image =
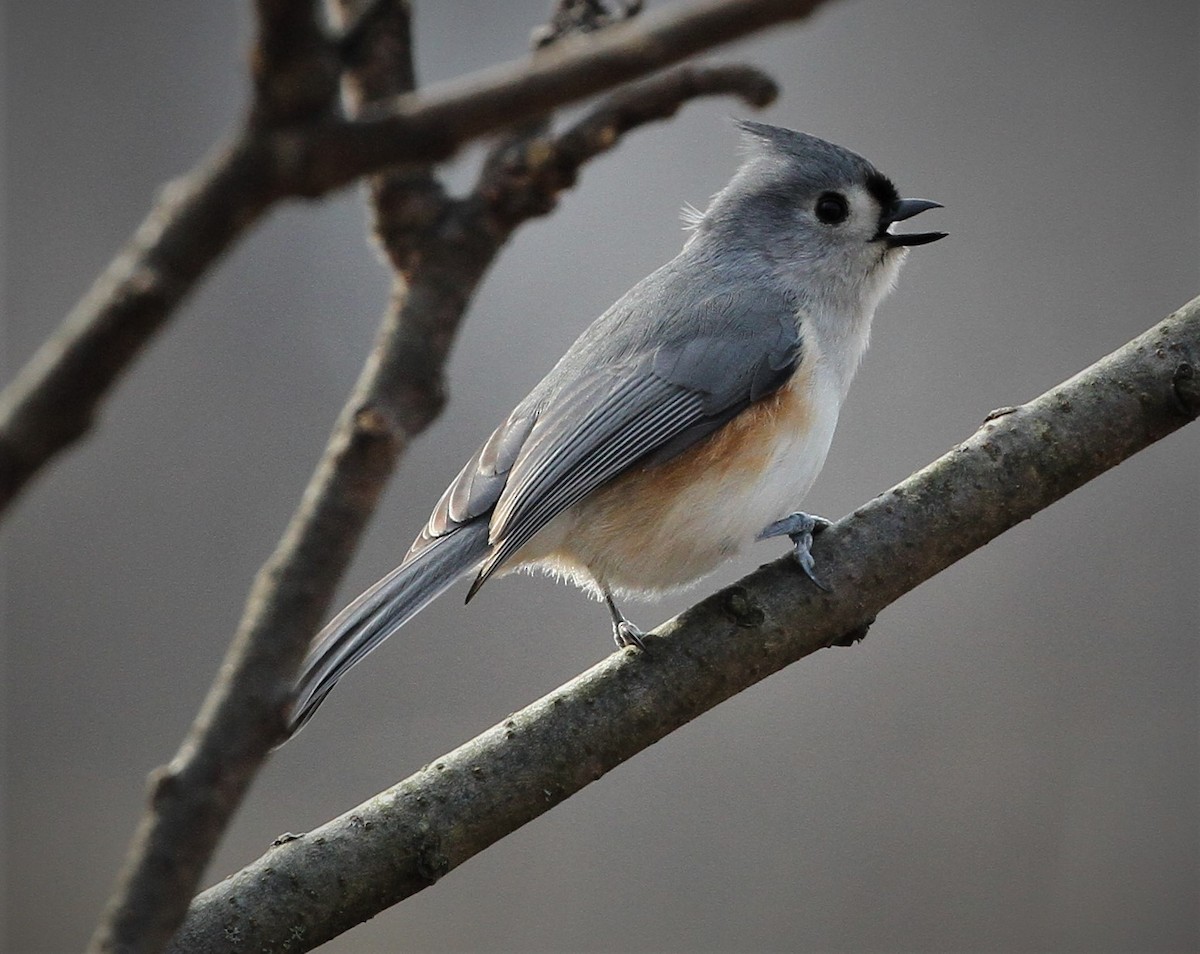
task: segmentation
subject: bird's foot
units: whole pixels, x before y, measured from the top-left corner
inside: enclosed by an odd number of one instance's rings
[[[614,641],[619,649],[623,649],[629,646],[635,646],[642,650],[646,649],[643,637],[647,634],[625,617],[616,606],[611,594],[605,589],[604,598],[612,618],[613,634]]]
[[[793,544],[793,555],[804,572],[817,587],[828,592],[830,588],[815,575],[815,562],[811,552],[813,537],[833,524],[824,518],[801,512],[796,512],[768,525],[758,536],[759,541],[779,536],[788,536]]]
[[[613,636],[617,647],[623,649],[629,646],[635,646],[639,649],[645,650],[645,644],[643,638],[646,633],[630,621],[623,619],[619,622],[613,622]]]

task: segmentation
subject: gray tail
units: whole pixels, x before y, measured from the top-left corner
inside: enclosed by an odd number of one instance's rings
[[[461,577],[478,568],[488,549],[487,520],[465,526],[439,539],[376,583],[351,603],[316,636],[298,679],[288,726],[289,738],[305,725],[338,681],[345,673]]]

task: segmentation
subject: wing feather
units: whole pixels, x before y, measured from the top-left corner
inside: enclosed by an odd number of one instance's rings
[[[640,460],[660,464],[707,436],[753,402],[773,392],[788,379],[800,355],[800,343],[793,319],[791,341],[765,350],[760,339],[757,354],[714,338],[690,339],[676,349],[661,349],[637,362],[603,370],[565,391],[541,413],[510,473],[492,515],[490,537],[493,548],[471,589],[472,594],[510,557],[556,516]],[[739,363],[734,359],[740,354],[750,359]]]
[[[795,301],[765,284],[749,293],[739,290],[695,295],[696,285],[679,275],[656,274],[634,290],[589,329],[549,375],[491,436],[448,487],[410,552],[410,558],[445,535],[469,524],[487,520],[489,550],[468,597],[553,518],[632,466],[663,463],[706,437],[753,403],[769,395],[785,383],[800,360],[802,345]]]
[[[614,395],[613,399],[599,404],[587,415],[586,424],[561,442],[549,442],[550,452],[532,458],[528,469],[518,461],[492,518],[491,540],[495,548],[484,569],[484,577],[531,538],[542,527],[561,512],[630,466],[665,440],[700,420],[704,414],[702,395],[658,381],[655,386],[634,386],[627,395]]]

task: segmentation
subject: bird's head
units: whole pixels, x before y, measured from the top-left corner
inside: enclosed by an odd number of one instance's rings
[[[892,284],[908,247],[931,243],[945,236],[944,232],[898,232],[894,226],[940,204],[929,200],[901,198],[893,183],[865,159],[850,150],[810,135],[762,123],[738,121],[747,149],[747,157],[731,182],[714,197],[706,212],[695,220],[696,232],[736,259],[751,259],[785,281],[803,298],[854,308],[872,307]]]

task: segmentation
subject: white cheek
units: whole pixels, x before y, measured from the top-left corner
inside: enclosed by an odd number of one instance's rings
[[[869,273],[867,282],[863,292],[864,305],[868,313],[873,313],[880,303],[895,287],[901,268],[907,257],[908,248],[900,247],[885,252],[880,265]]]

